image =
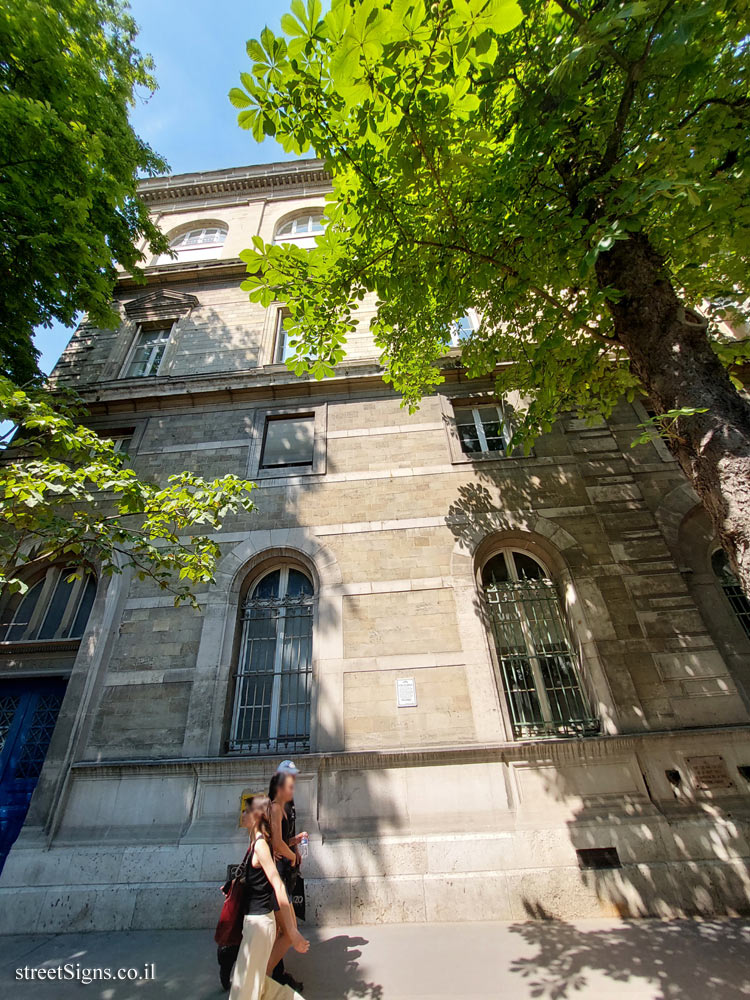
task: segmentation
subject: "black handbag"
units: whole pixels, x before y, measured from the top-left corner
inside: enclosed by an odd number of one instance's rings
[[[302,876],[298,874],[292,893],[290,902],[292,903],[293,908],[298,920],[305,921],[306,901],[304,880]]]

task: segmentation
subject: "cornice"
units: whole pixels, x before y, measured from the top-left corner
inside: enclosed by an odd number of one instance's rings
[[[396,392],[383,380],[384,368],[373,359],[353,361],[339,365],[334,375],[321,380],[308,376],[298,376],[288,370],[285,365],[270,365],[248,370],[128,379],[119,378],[76,386],[76,391],[86,403],[92,415],[156,410],[161,411],[215,403],[261,400],[282,401],[316,398],[322,401],[373,392]],[[448,357],[443,360],[442,369],[447,390],[455,391],[457,386],[477,392],[484,386],[491,388],[491,379],[469,379],[456,358]]]
[[[617,760],[648,749],[658,750],[666,744],[679,746],[685,752],[694,751],[697,740],[720,744],[739,742],[747,743],[750,727],[746,726],[719,727],[609,735],[581,739],[577,738],[503,743],[488,745],[369,751],[351,751],[298,755],[296,759],[303,775],[334,770],[362,770],[475,763],[502,763],[561,766]],[[224,755],[217,757],[83,761],[73,763],[72,768],[77,775],[95,778],[142,774],[198,774],[203,777],[249,778],[273,772],[277,757]]]
[[[309,159],[234,168],[214,171],[180,174],[146,179],[139,182],[139,193],[143,200],[150,208],[155,209],[173,205],[180,202],[200,200],[205,201],[226,197],[289,194],[291,190],[323,187],[329,188],[332,183],[320,160]]]

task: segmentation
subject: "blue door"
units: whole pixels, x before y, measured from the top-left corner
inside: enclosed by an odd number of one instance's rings
[[[10,849],[20,831],[25,819],[33,792],[38,780],[57,719],[67,683],[63,678],[0,681],[0,872]]]

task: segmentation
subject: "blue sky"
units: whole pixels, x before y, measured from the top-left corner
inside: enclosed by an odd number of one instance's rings
[[[238,82],[239,73],[250,67],[244,46],[248,38],[257,37],[266,24],[277,30],[282,15],[289,7],[288,0],[130,0],[132,11],[140,27],[139,44],[141,51],[153,55],[159,88],[153,96],[141,94],[131,116],[136,132],[167,160],[173,174],[289,159],[279,145],[271,139],[259,144],[236,124],[236,113],[227,100],[227,91]],[[72,331],[57,323],[52,329],[39,329],[35,342],[42,352],[41,369],[49,373],[66,345]]]

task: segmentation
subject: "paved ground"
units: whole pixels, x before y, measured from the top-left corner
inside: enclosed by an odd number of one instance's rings
[[[291,958],[289,968],[305,981],[305,1000],[497,1000],[736,1000],[746,1000],[750,992],[750,921],[658,922],[581,921],[575,924],[557,922],[415,925],[385,925],[309,931],[313,946],[308,956]],[[145,931],[131,932],[0,937],[0,997],[23,1000],[86,998],[93,1000],[221,1000],[211,931]],[[154,962],[155,982],[115,982],[16,981],[16,969],[63,966],[68,962],[73,969],[142,967]]]

